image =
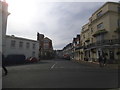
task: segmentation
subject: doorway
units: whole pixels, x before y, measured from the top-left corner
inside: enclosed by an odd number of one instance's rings
[[[110,49],[109,54],[110,63],[114,63],[113,62],[115,58],[114,57],[114,52],[115,51],[111,50]]]

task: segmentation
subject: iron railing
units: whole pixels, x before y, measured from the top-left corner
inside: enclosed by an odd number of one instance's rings
[[[120,44],[120,39],[112,39],[110,40],[106,40],[98,41],[94,43],[92,43],[88,45],[84,46],[84,50],[85,49],[98,46],[103,46],[108,45],[109,46],[118,44],[119,46]]]

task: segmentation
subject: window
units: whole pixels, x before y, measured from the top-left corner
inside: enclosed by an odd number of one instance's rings
[[[77,41],[77,44],[79,44],[79,41]]]
[[[84,29],[86,28],[82,27],[82,31],[84,31]]]
[[[101,41],[104,40],[104,35],[102,35],[104,34],[100,35],[96,37],[97,41]]]
[[[11,40],[11,47],[15,47],[16,43],[16,41],[15,40]]]
[[[98,14],[97,12],[97,17],[98,17],[102,16],[102,12],[101,10]]]
[[[83,35],[83,38],[85,38],[85,35]]]
[[[93,43],[93,38],[91,38],[91,43]]]
[[[84,41],[84,45],[85,47],[85,43]]]
[[[27,41],[26,46],[27,49],[30,48],[30,42],[29,44]]]
[[[73,47],[74,46],[77,44],[73,43]]]
[[[97,25],[97,29],[100,30],[98,29],[103,29],[104,27],[103,23],[101,23]]]
[[[48,49],[49,47],[49,43],[44,43],[44,49]]]
[[[91,28],[91,35],[93,32],[93,28]]]
[[[48,49],[49,48],[48,44],[44,44],[44,49]]]
[[[22,48],[23,46],[23,42],[20,41],[19,43],[19,47]]]
[[[44,42],[44,43],[48,43],[50,41],[45,39]]]
[[[35,49],[35,44],[33,44],[33,49]]]
[[[34,58],[35,56],[35,52],[33,50],[32,55]]]

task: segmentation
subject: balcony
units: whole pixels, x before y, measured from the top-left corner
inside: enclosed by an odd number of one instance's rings
[[[107,32],[109,32],[104,29],[96,31],[93,35],[95,37],[99,35],[107,33]]]
[[[118,45],[116,44],[120,45],[120,39],[112,39],[110,40],[106,40],[98,41],[94,43],[92,43],[86,46],[84,46],[84,49],[86,49],[99,46],[112,45]]]
[[[80,47],[76,47],[75,50],[78,50],[84,48],[84,46],[78,46]]]
[[[84,41],[86,42],[90,42],[90,39],[88,38]]]

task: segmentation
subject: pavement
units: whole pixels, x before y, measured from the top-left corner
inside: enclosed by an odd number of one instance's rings
[[[81,64],[91,65],[92,66],[99,67],[99,63],[97,62],[93,62],[78,60],[80,61],[76,60],[73,60],[73,62],[77,62]],[[103,67],[101,68],[113,69],[117,69],[118,71],[119,67],[119,64],[107,64]]]

